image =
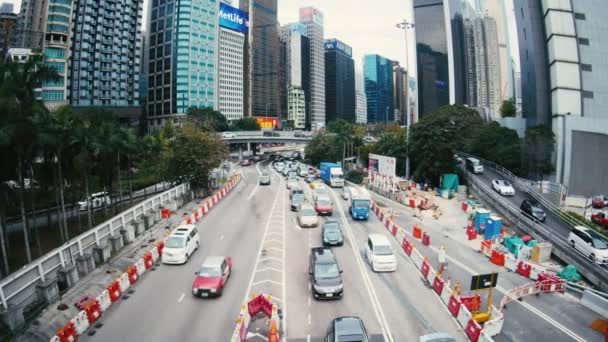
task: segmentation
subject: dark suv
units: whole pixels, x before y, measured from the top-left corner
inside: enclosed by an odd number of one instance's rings
[[[532,199],[527,199],[522,202],[520,208],[523,213],[527,216],[533,219],[544,223],[546,219],[546,215],[543,209],[537,201]]]
[[[339,317],[333,320],[325,338],[325,342],[338,342],[342,341],[365,342],[370,342],[364,325],[360,318],[352,316],[346,316],[344,317]]]
[[[339,267],[335,257],[331,249],[322,247],[311,248],[309,272],[311,288],[314,298],[319,299],[340,299],[343,295],[343,284],[341,276],[342,272]]]

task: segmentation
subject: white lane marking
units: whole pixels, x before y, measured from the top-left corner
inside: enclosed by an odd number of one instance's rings
[[[250,194],[247,198],[247,200],[251,200],[251,199],[255,194],[257,190],[259,187],[259,178],[256,184],[256,185]],[[259,177],[261,174],[261,169],[260,171],[259,167],[261,163],[259,162],[260,163],[256,163],[256,167],[255,167]]]
[[[311,314],[309,313],[307,318],[308,320],[308,325],[311,325]]]
[[[364,264],[360,254],[360,250],[345,214],[340,201],[335,201],[338,207],[339,212],[343,222],[344,227],[346,227],[346,231],[351,242],[350,246],[354,254],[367,291],[371,301],[374,312],[382,330],[382,333],[385,341],[394,342],[394,339],[391,332],[374,287],[369,276],[369,269]],[[331,188],[331,192],[335,199],[337,198],[335,191]]]
[[[310,342],[311,338],[310,334],[308,334],[307,337],[307,342]]]
[[[283,214],[282,237],[282,273],[282,296],[285,300],[283,303],[283,320],[282,318],[283,335],[285,336],[285,340],[288,340],[287,329],[287,295],[286,272],[286,265],[287,261],[286,254],[286,236],[287,232],[286,223],[286,206],[285,200],[286,196],[283,195]]]
[[[220,235],[219,239],[220,241],[224,239],[224,235]]]
[[[308,300],[308,305],[310,308],[311,304],[311,297],[309,293]]]
[[[181,303],[185,296],[185,293],[182,293],[178,300],[178,303]]]
[[[518,303],[531,312],[571,337],[577,341],[585,341],[585,339],[581,337],[549,316],[543,312],[535,308],[531,305],[525,302],[521,301],[513,301],[514,303]],[[478,274],[480,273],[469,267],[452,257],[446,254],[447,259],[453,262],[464,270],[472,274]],[[382,200],[386,200],[392,203],[392,207],[397,207],[401,206],[401,205],[389,199],[381,198]],[[497,290],[502,293],[505,294],[509,291],[500,286],[496,286]],[[439,250],[434,246],[430,246],[430,249],[437,253]],[[406,233],[411,237],[412,235],[409,231],[405,230]],[[374,194],[376,198],[379,196]]]

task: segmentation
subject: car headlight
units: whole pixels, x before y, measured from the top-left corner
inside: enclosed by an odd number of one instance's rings
[[[213,288],[208,290],[212,293],[215,293],[217,290]]]

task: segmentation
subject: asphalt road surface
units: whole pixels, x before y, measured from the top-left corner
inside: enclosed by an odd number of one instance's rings
[[[312,298],[309,286],[308,264],[310,248],[321,244],[321,228],[301,229],[295,222],[295,213],[290,211],[288,193],[280,175],[271,171],[273,183],[269,186],[257,186],[258,174],[268,167],[267,162],[243,169],[244,181],[203,220],[198,223],[201,239],[200,249],[192,255],[187,264],[174,266],[162,265],[144,276],[128,299],[112,306],[102,319],[103,327],[93,336],[82,336],[84,341],[228,341],[235,328],[235,319],[245,299],[252,293],[267,292],[275,297],[284,318],[281,331],[286,333],[287,341],[322,341],[332,319],[345,315],[357,315],[363,320],[372,341],[417,341],[419,336],[433,332],[447,332],[460,341],[465,341],[466,337],[436,296],[420,281],[417,271],[404,257],[398,256],[398,271],[391,273],[378,273],[372,272],[362,253],[368,233],[385,233],[383,226],[372,216],[368,222],[353,222],[347,214],[346,203],[333,190],[334,214],[330,219],[340,220],[345,230],[345,245],[334,249],[339,264],[343,272],[344,298],[333,301],[319,301]],[[224,255],[233,257],[233,273],[221,298],[210,299],[194,298],[190,292],[195,270],[208,255]]]

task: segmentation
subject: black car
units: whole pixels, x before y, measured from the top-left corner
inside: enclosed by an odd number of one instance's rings
[[[343,317],[339,317],[333,320],[325,338],[325,342],[339,342],[343,341],[364,342],[370,342],[364,325],[361,319],[353,316],[345,316]]]
[[[341,275],[342,272],[339,267],[335,257],[331,249],[323,247],[317,247],[311,249],[309,273],[312,293],[314,298],[319,299],[340,299],[343,295],[343,285]]]
[[[326,221],[322,227],[322,242],[324,246],[342,246],[344,242],[343,239],[342,230],[339,222],[335,221]]]
[[[527,199],[522,202],[520,208],[523,213],[527,216],[533,219],[544,223],[546,219],[546,215],[543,209],[537,201],[532,199]]]
[[[297,193],[299,194],[294,194],[291,199],[291,210],[293,211],[297,211],[300,204],[301,204],[305,202],[305,198],[304,194],[301,194]]]

